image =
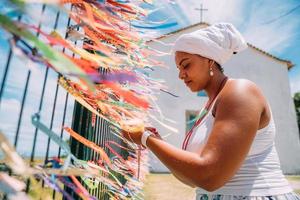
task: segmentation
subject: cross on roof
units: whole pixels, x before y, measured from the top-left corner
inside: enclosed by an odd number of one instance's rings
[[[195,10],[199,10],[200,12],[200,22],[203,22],[203,11],[208,11],[208,9],[203,8],[203,4],[201,2],[200,7],[201,8],[195,8]]]

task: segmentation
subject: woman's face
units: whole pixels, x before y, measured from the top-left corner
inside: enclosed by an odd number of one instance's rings
[[[205,88],[208,83],[210,79],[209,70],[209,68],[212,63],[212,61],[207,58],[202,57],[198,55],[186,53],[187,52],[176,52],[175,56],[175,60],[177,67],[179,71],[179,78],[183,80],[187,87],[189,87],[192,92],[197,92]]]

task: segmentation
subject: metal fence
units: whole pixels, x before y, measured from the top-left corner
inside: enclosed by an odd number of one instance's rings
[[[98,155],[92,150],[79,143],[68,136],[62,129],[63,126],[68,126],[86,138],[94,142],[100,146],[104,146],[104,141],[111,140],[121,143],[120,139],[110,133],[110,128],[107,122],[97,116],[94,126],[91,122],[92,120],[92,114],[78,103],[57,83],[58,75],[50,69],[45,66],[30,62],[28,59],[20,57],[9,45],[9,40],[10,36],[0,29],[0,57],[0,78],[1,82],[0,95],[0,128],[14,146],[19,154],[30,163],[42,162],[46,163],[48,159],[54,156],[59,158],[63,156],[60,147],[51,141],[49,137],[45,135],[30,123],[31,116],[35,113],[39,113],[43,122],[52,130],[65,140],[69,140],[72,152],[77,158],[85,160],[94,160],[99,159]],[[52,30],[55,30],[68,37],[67,28],[73,23],[66,14],[60,12],[46,5],[33,5],[31,9],[35,13],[40,17],[30,23],[35,23],[39,28],[48,32]],[[109,199],[105,192],[106,188],[103,184],[99,184],[98,188],[90,192],[99,199]],[[119,148],[114,148],[121,156],[127,157],[127,152]],[[61,199],[61,196],[52,191],[52,195],[53,199]],[[20,16],[16,19],[20,21],[25,20],[23,16]],[[76,194],[69,190],[69,193],[77,199]],[[103,147],[110,157],[111,155],[107,148]],[[30,188],[29,180],[27,186],[27,192]],[[72,55],[64,49],[60,50],[66,53]],[[0,161],[1,166],[6,164]],[[124,183],[125,180],[119,177]]]

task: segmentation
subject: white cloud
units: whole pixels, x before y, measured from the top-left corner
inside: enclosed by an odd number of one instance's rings
[[[14,113],[18,111],[20,107],[20,102],[16,99],[4,99],[1,103],[1,114],[2,112],[7,113]]]
[[[247,41],[254,45],[267,51],[278,53],[287,48],[296,36],[296,31],[300,24],[296,17],[286,17],[273,23],[263,24],[263,23],[274,19],[293,8],[295,5],[282,0],[249,1],[233,0],[219,1],[221,0],[178,0],[177,2],[192,25],[200,21],[200,13],[194,9],[199,7],[202,2],[203,7],[208,9],[208,11],[204,11],[203,17],[204,21],[210,23],[210,24],[223,21],[232,23],[240,29]]]
[[[283,13],[285,13],[295,6],[291,4],[285,3],[281,1],[272,1],[267,0],[262,4],[254,4],[250,10],[249,17],[247,24],[243,33],[246,39],[251,43],[267,51],[275,53],[279,53],[286,49],[296,37],[297,30],[299,26],[299,20],[294,17],[288,17],[272,22],[272,20],[277,18]]]

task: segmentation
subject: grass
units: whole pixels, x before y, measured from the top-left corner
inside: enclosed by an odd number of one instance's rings
[[[162,200],[160,199],[169,200],[174,200],[191,199],[195,199],[195,189],[185,185],[176,179],[173,175],[167,174],[148,174],[146,178],[146,184],[145,182],[144,190],[145,200]]]
[[[286,176],[286,178],[290,181],[299,181],[300,183],[300,176],[290,175]]]
[[[152,173],[148,175],[147,174],[146,181],[144,187],[144,194],[145,200],[159,200],[163,199],[166,200],[170,200],[195,199],[195,189],[185,185],[176,179],[173,175],[169,174],[156,174]],[[295,182],[300,184],[300,176],[287,176],[287,179],[291,182]],[[300,188],[294,191],[300,195]]]
[[[298,184],[299,186],[299,188],[295,189],[294,191],[300,195],[300,180],[300,176],[287,176],[285,177],[289,180],[288,181],[292,183],[292,182]]]

